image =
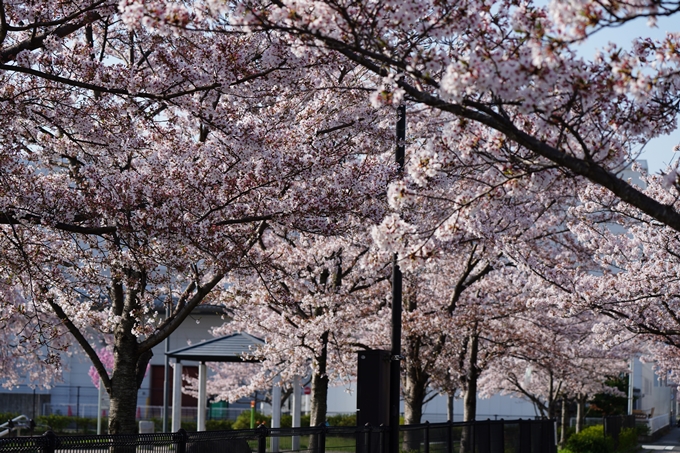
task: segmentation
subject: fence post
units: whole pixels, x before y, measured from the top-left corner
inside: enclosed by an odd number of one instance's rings
[[[318,453],[325,453],[325,448],[326,436],[327,426],[325,422],[323,422],[319,425],[320,431],[318,435],[319,437],[318,448]]]
[[[379,440],[378,453],[385,453],[385,431],[386,433],[385,427],[382,423],[379,427]]]
[[[424,453],[429,453],[430,451],[430,426],[429,421],[425,421],[424,445]]]
[[[469,439],[472,439],[472,449],[468,451],[471,453],[477,450],[477,435],[479,424],[479,423],[483,423],[475,420],[474,420],[469,424],[472,434]]]
[[[186,431],[182,428],[180,428],[173,437],[177,446],[177,453],[186,453],[186,448],[187,440],[188,436]]]
[[[364,436],[364,449],[362,449],[362,453],[371,453],[372,429],[371,425],[367,422],[364,427],[365,431]]]
[[[488,432],[489,442],[488,449],[490,453],[503,453],[505,450],[505,422],[503,418],[499,421],[497,420],[489,421],[489,428]]]
[[[54,453],[58,445],[58,439],[54,432],[49,430],[42,435],[45,440],[43,449],[43,453]]]
[[[518,423],[519,425],[519,453],[531,453],[532,449],[531,448],[532,439],[531,432],[531,420],[525,420],[519,419]]]
[[[266,440],[268,432],[268,431],[267,427],[263,424],[259,426],[255,429],[255,430],[258,437],[258,453],[266,453]]]
[[[447,433],[447,453],[453,453],[453,447],[452,430],[453,424],[452,420],[448,420]]]

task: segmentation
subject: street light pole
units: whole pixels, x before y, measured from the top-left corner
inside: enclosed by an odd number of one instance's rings
[[[392,280],[392,326],[391,345],[389,411],[390,441],[390,453],[398,453],[399,449],[400,382],[401,340],[402,318],[402,274],[399,267],[396,253],[393,257]],[[402,172],[405,160],[405,131],[406,127],[405,106],[401,105],[397,109],[398,117],[396,131],[397,142],[395,155],[395,159],[398,166],[398,173]]]
[[[405,161],[405,134],[406,128],[405,105],[400,105],[397,110],[398,117],[396,131],[396,135],[397,141],[395,155],[395,160],[398,165],[398,171],[400,175],[402,173]]]

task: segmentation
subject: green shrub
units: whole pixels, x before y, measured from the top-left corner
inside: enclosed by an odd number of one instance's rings
[[[21,415],[22,414],[9,412],[7,413],[1,413],[0,411],[0,424],[2,424]]]
[[[196,432],[197,430],[197,422],[192,422],[182,421],[180,425],[185,430],[189,432]]]
[[[237,430],[250,429],[251,411],[243,411],[237,418],[233,424],[233,429]],[[255,414],[255,427],[259,426],[259,425],[264,423],[267,427],[271,427],[271,417],[266,416],[256,411]]]
[[[614,451],[613,446],[613,439],[604,436],[604,427],[600,425],[598,426],[590,426],[571,436],[566,443],[565,450],[577,453],[611,453]]]
[[[37,424],[41,425],[45,425],[49,426],[51,430],[58,433],[60,432],[64,432],[69,425],[74,421],[74,417],[70,417],[62,415],[50,415],[46,416],[38,416],[36,422]]]
[[[281,414],[281,428],[292,428],[292,414]],[[301,415],[300,426],[303,427],[309,427],[310,423],[310,415]]]
[[[154,432],[157,433],[163,432],[162,427],[162,418],[159,418],[153,417],[147,420],[154,422]]]
[[[291,428],[292,426],[292,415],[288,414],[281,414],[280,426],[283,428]]]
[[[636,424],[635,429],[638,436],[648,436],[650,433],[650,429],[648,424],[646,423],[642,423],[640,424]]]
[[[233,429],[234,422],[231,420],[206,420],[206,431],[216,431],[229,430]]]
[[[84,434],[92,433],[96,433],[97,422],[96,418],[76,417],[71,417],[75,423],[76,427],[76,431]],[[106,426],[105,424],[101,426]]]
[[[637,430],[634,428],[623,428],[619,435],[619,443],[617,451],[619,453],[634,453],[637,449],[638,442],[637,441]]]
[[[565,434],[564,439],[565,437],[565,442],[573,435],[574,435],[576,431],[575,426],[570,426],[565,430]],[[561,427],[558,427],[558,439],[561,439]]]
[[[331,426],[356,426],[357,421],[356,418],[356,414],[337,414],[339,415],[328,416],[327,420]]]

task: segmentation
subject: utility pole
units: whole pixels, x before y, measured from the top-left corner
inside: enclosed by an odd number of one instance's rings
[[[401,340],[402,321],[402,276],[395,253],[393,257],[392,280],[392,321],[390,375],[389,414],[390,436],[390,453],[399,453],[400,382]],[[395,156],[399,174],[401,175],[405,160],[405,131],[406,127],[405,106],[401,105],[397,109],[398,117],[396,131],[397,142]]]

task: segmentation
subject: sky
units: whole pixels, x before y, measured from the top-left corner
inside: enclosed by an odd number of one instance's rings
[[[610,41],[627,49],[631,48],[630,41],[636,37],[650,37],[656,39],[662,39],[668,31],[680,31],[678,24],[678,18],[672,16],[668,18],[659,18],[656,27],[652,28],[647,25],[647,20],[643,18],[633,21],[620,27],[600,31],[588,39],[589,40],[575,49],[580,52],[583,57],[590,58],[595,55],[596,49],[605,47]],[[680,143],[680,129],[676,129],[672,134],[654,139],[644,148],[640,158],[647,161],[649,173],[658,173],[670,164],[675,164],[680,158],[680,152],[674,152],[673,147]]]

